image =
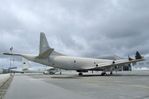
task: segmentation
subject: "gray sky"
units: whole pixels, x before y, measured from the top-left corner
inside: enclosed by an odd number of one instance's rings
[[[1,0],[0,3],[0,47],[0,52],[7,52],[12,45],[15,52],[24,53],[34,54],[38,54],[39,42],[39,38],[40,32],[45,32],[50,46],[55,49],[55,50],[68,55],[83,56],[93,57],[107,55],[111,55],[116,54],[120,56],[125,56],[134,54],[137,49],[146,56],[149,52],[149,17],[149,0]]]

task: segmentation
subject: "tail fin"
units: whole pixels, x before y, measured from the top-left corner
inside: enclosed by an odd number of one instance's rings
[[[55,49],[50,48],[46,37],[44,33],[42,31],[40,34],[40,43],[39,50],[39,54],[38,58],[45,58],[49,56],[53,51]]]
[[[40,48],[39,53],[40,54],[41,54],[48,50],[49,49],[50,49],[47,39],[44,33],[42,31],[40,34],[40,43],[39,50]]]

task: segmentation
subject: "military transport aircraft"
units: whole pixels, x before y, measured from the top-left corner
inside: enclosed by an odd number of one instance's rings
[[[127,65],[133,63],[135,63],[139,61],[143,61],[144,59],[137,50],[137,53],[136,51],[135,59],[133,59],[130,57],[127,59],[112,60],[106,59],[100,59],[88,58],[80,57],[68,56],[57,52],[52,48],[49,45],[46,38],[45,34],[42,31],[40,34],[40,42],[39,51],[39,55],[35,56],[28,55],[22,54],[7,53],[3,53],[4,55],[8,55],[21,56],[31,61],[33,61],[42,64],[57,68],[68,70],[74,70],[78,72],[80,74],[78,75],[83,75],[83,72],[94,71],[102,71],[101,75],[106,75],[106,72],[110,72],[111,75],[117,66],[122,66]]]

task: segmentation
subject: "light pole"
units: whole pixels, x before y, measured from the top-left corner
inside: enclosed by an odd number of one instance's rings
[[[10,58],[10,64],[9,71],[11,74],[11,55]],[[12,55],[13,48],[14,47],[10,47],[10,52]]]

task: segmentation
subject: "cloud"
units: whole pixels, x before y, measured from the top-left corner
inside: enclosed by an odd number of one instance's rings
[[[148,47],[149,39],[148,41],[149,33],[149,11],[148,13],[149,6],[149,1],[147,0],[140,1],[138,0],[103,0],[68,0],[33,0],[26,1],[22,0],[6,0],[4,1],[0,1],[0,46],[1,44],[0,50],[1,52],[8,51],[11,46],[14,46],[14,51],[21,53],[29,53],[38,54],[39,36],[40,32],[45,32],[47,36],[50,46],[59,52],[64,53],[69,55],[82,56],[94,57],[99,56],[116,54],[122,56],[132,55],[137,50],[146,55],[149,53],[149,45]]]

